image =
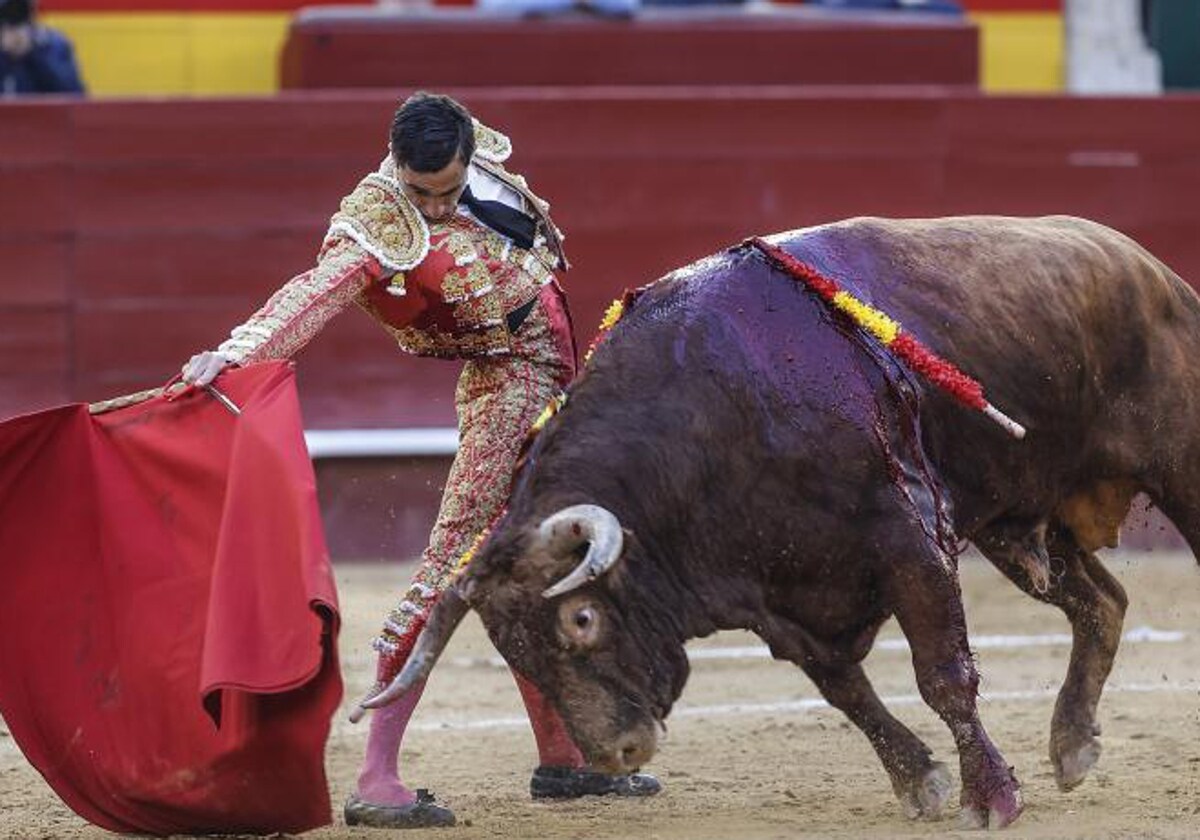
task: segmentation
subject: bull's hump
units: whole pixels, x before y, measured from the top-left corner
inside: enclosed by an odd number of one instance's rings
[[[794,229],[764,236],[761,238],[770,244],[781,247],[799,240],[804,237],[829,228],[838,223],[827,223]]]

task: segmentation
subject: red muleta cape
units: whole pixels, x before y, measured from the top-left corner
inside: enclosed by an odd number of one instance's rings
[[[238,418],[202,390],[168,401],[162,397],[93,417],[82,403],[24,416],[0,423],[0,711],[18,745],[63,801],[85,819],[114,831],[162,834],[300,832],[332,821],[322,754],[342,689],[336,653],[337,603],[290,363],[276,362],[226,372],[217,384],[244,411]]]

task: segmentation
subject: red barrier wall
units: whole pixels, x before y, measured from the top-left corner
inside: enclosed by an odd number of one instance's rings
[[[511,133],[517,150],[512,162],[552,203],[576,268],[567,276],[582,344],[590,340],[605,305],[620,292],[753,233],[776,231],[858,214],[900,215],[1073,213],[1111,224],[1140,240],[1187,278],[1200,278],[1195,202],[1200,190],[1200,97],[1115,99],[1007,98],[864,90],[640,88],[454,91],[484,119]],[[104,398],[162,383],[196,350],[214,345],[287,277],[307,268],[340,196],[381,159],[395,95],[328,93],[243,101],[19,102],[0,107],[0,417],[70,400]],[[453,424],[454,363],[405,358],[363,314],[353,311],[338,319],[300,357],[300,383],[307,424],[315,428]],[[365,556],[394,539],[397,553],[419,551],[438,492],[437,479],[397,480],[399,464],[376,466],[382,485],[366,487],[328,523],[335,554]],[[365,525],[408,511],[416,503],[427,524],[382,533]],[[362,465],[341,461],[320,467],[329,480],[353,484]],[[417,502],[397,500],[400,489],[419,495]]]
[[[567,276],[583,341],[589,339],[604,307],[616,293],[745,236],[858,214],[931,215],[967,212],[1079,214],[1107,222],[1139,239],[1188,277],[1200,277],[1200,238],[1195,236],[1195,198],[1200,189],[1200,98],[1120,99],[1004,98],[796,89],[671,89],[457,91],[483,119],[505,128],[515,140],[514,165],[551,201],[577,269]],[[98,399],[164,381],[194,350],[214,345],[284,279],[308,267],[336,201],[382,156],[395,96],[298,94],[268,100],[20,103],[0,106],[0,379],[0,415],[71,399]],[[338,320],[304,355],[302,381],[309,424],[315,427],[451,424],[450,388],[455,366],[401,357],[366,317],[354,312]]]
[[[644,8],[631,20],[602,20],[590,15],[558,15],[536,21],[470,9],[406,12],[378,8],[305,10],[293,19],[280,68],[283,89],[390,87],[637,85],[836,84],[942,85],[977,88],[979,80],[979,49],[977,27],[966,17],[866,12],[780,6],[748,13],[740,7]]]

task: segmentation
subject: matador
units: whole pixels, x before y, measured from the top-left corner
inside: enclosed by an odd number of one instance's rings
[[[565,296],[556,275],[567,268],[562,235],[550,218],[548,205],[503,165],[513,150],[507,137],[473,119],[461,105],[449,97],[420,93],[403,102],[393,121],[389,154],[341,203],[328,228],[315,267],[289,281],[214,351],[198,354],[184,367],[184,380],[204,385],[227,364],[245,365],[294,355],[334,316],[353,303],[363,308],[411,354],[465,360],[455,393],[459,443],[430,540],[409,588],[388,616],[376,641],[378,685],[386,685],[403,666],[434,602],[447,585],[461,557],[503,508],[520,447],[537,416],[575,373],[576,355]],[[399,780],[398,755],[405,730],[424,685],[374,713],[356,790],[345,805],[346,823],[385,827],[421,827],[454,824],[454,814],[422,790],[411,791]],[[657,780],[646,774],[611,776],[588,769],[555,710],[528,680],[515,674],[537,741],[540,762],[531,779],[532,796],[564,798],[593,794],[648,795],[660,790]]]

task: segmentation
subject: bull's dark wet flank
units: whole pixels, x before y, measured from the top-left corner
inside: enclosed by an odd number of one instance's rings
[[[857,296],[896,318],[923,343],[976,378],[1031,431],[1022,442],[908,374],[793,281],[741,252],[724,252],[683,269],[644,290],[599,348],[565,404],[532,443],[505,516],[468,571],[471,599],[501,652],[555,701],[588,759],[615,771],[630,748],[647,755],[688,674],[683,641],[726,628],[753,628],[777,657],[797,663],[830,701],[867,733],[907,813],[935,815],[948,806],[944,772],[924,744],[879,705],[859,665],[882,621],[894,614],[908,639],[922,697],[950,727],[959,751],[963,816],[969,824],[1003,826],[1022,810],[1017,782],[974,711],[978,682],[966,635],[953,556],[959,540],[971,539],[1018,584],[1035,592],[1026,561],[1042,544],[1063,561],[1063,575],[1040,597],[1063,606],[1083,633],[1053,726],[1051,755],[1061,785],[1077,784],[1093,757],[1095,703],[1119,635],[1124,594],[1095,558],[1089,513],[1128,504],[1131,489],[1149,493],[1194,545],[1200,545],[1200,492],[1190,479],[1200,471],[1200,447],[1163,459],[1163,440],[1189,441],[1193,415],[1164,404],[1161,376],[1176,377],[1176,395],[1200,393],[1195,373],[1178,360],[1200,358],[1200,302],[1171,272],[1117,233],[1077,219],[966,218],[922,221],[854,220],[772,240],[852,288]],[[579,563],[530,538],[551,514],[583,503],[610,511],[626,534],[621,555],[610,570],[575,590],[603,614],[603,631],[586,652],[568,650],[557,637],[555,605],[540,596]],[[1136,432],[1148,412],[1176,437],[1148,441]],[[1146,355],[1157,379],[1120,362],[1133,349]]]

